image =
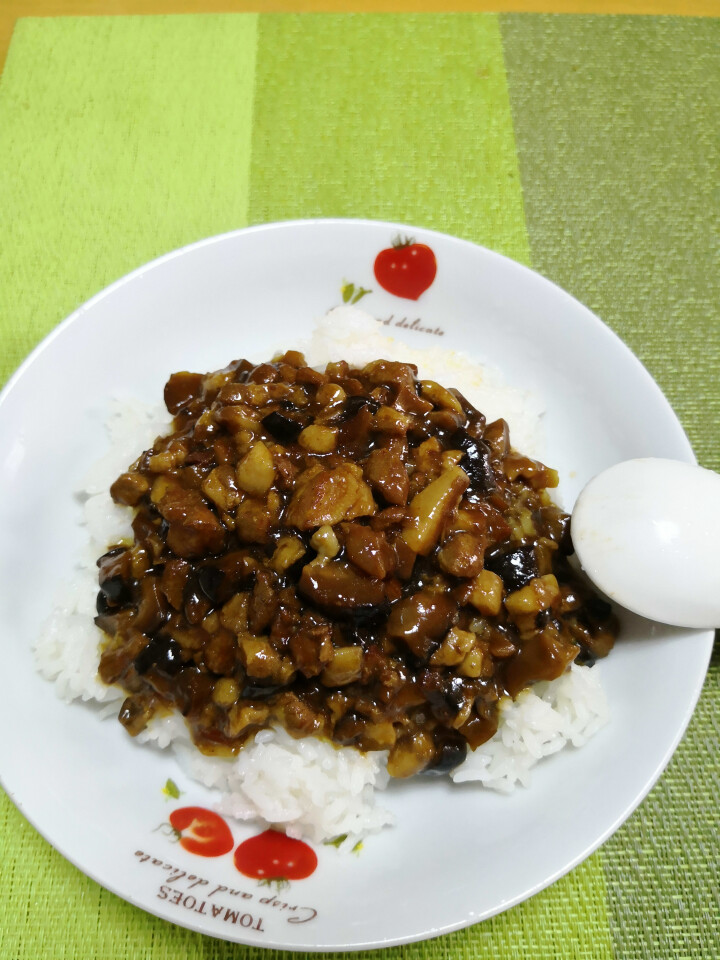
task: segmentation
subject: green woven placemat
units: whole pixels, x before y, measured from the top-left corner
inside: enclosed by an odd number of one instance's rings
[[[434,227],[483,243],[538,268],[596,310],[643,359],[677,409],[702,462],[717,469],[719,314],[717,141],[720,101],[716,76],[720,20],[466,15],[228,16],[24,20],[17,26],[0,91],[0,376],[7,376],[36,342],[72,309],[107,283],[156,255],[206,235],[260,221],[306,216],[381,217]],[[463,932],[388,952],[417,957],[648,958],[713,957],[719,940],[717,712],[720,663],[715,663],[686,739],[650,798],[605,847],[555,886],[502,916]],[[145,958],[264,956],[265,952],[200,937],[144,914],[95,885],[55,853],[3,798],[0,812],[3,885],[0,957]]]

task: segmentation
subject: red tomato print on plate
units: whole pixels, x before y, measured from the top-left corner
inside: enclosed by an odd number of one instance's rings
[[[191,853],[207,857],[216,857],[228,853],[234,847],[234,840],[230,829],[222,817],[212,811],[199,807],[184,807],[171,812],[169,819],[170,823],[182,847]]]
[[[238,846],[234,855],[235,866],[243,874],[268,884],[275,883],[282,885],[288,881],[305,879],[313,873],[317,866],[317,857],[313,849],[303,841],[291,838],[276,830],[267,830],[262,833],[245,841]]]
[[[431,248],[424,244],[414,242],[413,238],[402,239],[398,236],[393,242],[392,246],[381,251],[375,259],[374,272],[378,283],[386,290],[396,296],[416,301],[433,282],[437,272],[436,258]]]

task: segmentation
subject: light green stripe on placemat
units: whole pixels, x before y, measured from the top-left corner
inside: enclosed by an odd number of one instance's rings
[[[720,87],[717,83],[720,45],[720,20],[673,18],[565,17],[506,16],[502,24],[532,255],[535,267],[575,294],[608,322],[645,362],[674,406],[703,464],[719,469],[718,424],[720,412]],[[717,647],[697,712],[669,768],[643,805],[603,849],[609,892],[611,926],[617,957],[623,960],[720,957],[719,769],[720,651]]]
[[[385,15],[279,15],[261,17],[251,180],[250,217],[254,223],[296,217],[345,216],[393,220],[432,227],[491,246],[526,263],[528,251],[508,97],[497,19],[491,16]]]
[[[156,17],[31,19],[18,21],[0,88],[0,282],[0,384],[35,343],[84,300],[131,269],[167,251],[207,235],[247,224],[248,179],[257,14],[221,17]]]

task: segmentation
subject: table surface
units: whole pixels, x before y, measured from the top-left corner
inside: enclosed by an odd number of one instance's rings
[[[149,3],[18,2],[0,9],[0,42],[13,31],[0,92],[0,383],[65,315],[112,280],[169,249],[247,224],[304,217],[355,216],[415,223],[473,240],[527,263],[568,290],[602,317],[643,361],[673,404],[703,465],[718,470],[720,319],[720,149],[719,20],[709,16],[716,3],[631,2],[601,7],[650,16],[598,16],[599,2],[492,3],[494,10],[541,10],[545,13],[295,14],[293,10],[340,8],[340,3],[273,3],[271,12],[196,13],[201,4],[183,0]],[[548,890],[497,918],[437,940],[388,951],[404,957],[605,958],[656,960],[720,956],[718,845],[718,724],[720,661],[716,651],[697,711],[670,766],[639,809],[602,849]],[[3,795],[0,804],[0,858],[3,880],[0,956],[11,958],[190,958],[261,957],[265,952],[204,938],[142,913],[87,879],[40,838]],[[378,2],[374,9],[438,10],[437,3]],[[212,9],[240,11],[264,6],[228,2]]]

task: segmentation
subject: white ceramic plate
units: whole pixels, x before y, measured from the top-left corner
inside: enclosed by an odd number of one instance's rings
[[[236,872],[230,855],[207,860],[190,854],[157,829],[174,807],[210,802],[202,788],[184,779],[170,758],[134,744],[117,722],[101,722],[86,706],[66,706],[34,671],[30,647],[81,544],[73,493],[103,448],[102,418],[112,394],[157,402],[167,375],[175,369],[211,370],[241,355],[260,360],[308,335],[313,319],[340,303],[343,282],[372,289],[360,304],[414,346],[457,348],[502,370],[507,382],[539,393],[545,404],[546,461],[560,470],[566,506],[593,474],[621,459],[651,456],[693,461],[692,451],[671,408],[638,360],[597,318],[567,294],[532,272],[488,250],[437,233],[385,223],[340,220],[274,224],[212,238],[167,255],[123,278],[80,308],[47,338],[13,377],[0,399],[0,584],[0,622],[6,678],[0,703],[0,772],[2,783],[21,811],[61,853],[104,886],[151,913],[201,932],[249,944],[303,950],[371,948],[423,939],[480,921],[527,898],[582,861],[614,831],[640,802],[667,763],[691,716],[707,666],[713,633],[674,629],[626,615],[622,640],[600,667],[612,709],[612,723],[581,751],[569,749],[537,766],[531,788],[505,798],[475,786],[435,782],[393,785],[383,799],[396,812],[399,825],[368,841],[359,856],[320,846],[318,870],[278,896]],[[437,258],[437,277],[417,301],[382,290],[373,273],[374,258],[400,232],[429,245]],[[169,776],[186,792],[171,803],[160,791]],[[261,831],[250,825],[232,824],[236,843]]]

